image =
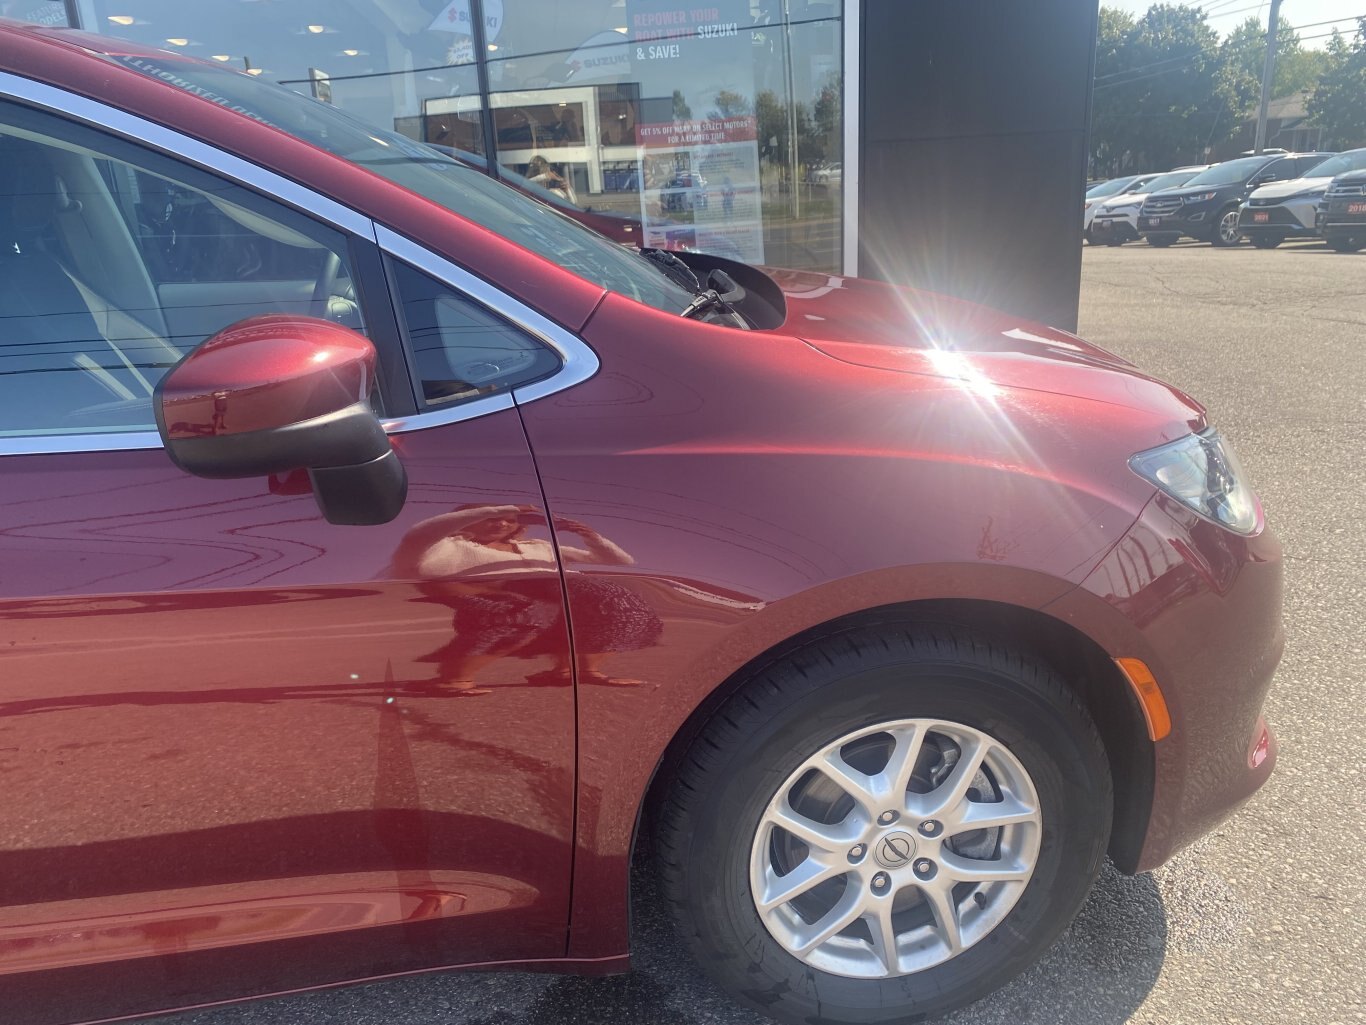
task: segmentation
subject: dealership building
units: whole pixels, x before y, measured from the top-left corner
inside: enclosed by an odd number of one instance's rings
[[[0,0],[2,16],[80,28],[236,67],[524,182],[528,179],[574,206],[638,217],[642,244],[700,249],[754,262],[880,277],[954,294],[1069,327],[1075,322],[1080,253],[1078,247],[1097,4],[1088,0],[598,0]]]

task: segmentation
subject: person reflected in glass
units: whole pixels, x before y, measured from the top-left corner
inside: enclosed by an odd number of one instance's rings
[[[568,180],[556,172],[544,156],[538,154],[532,157],[528,165],[527,176],[528,180],[549,192],[577,205],[576,197]]]

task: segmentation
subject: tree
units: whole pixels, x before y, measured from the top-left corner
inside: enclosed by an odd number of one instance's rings
[[[837,161],[842,158],[843,126],[843,92],[841,79],[832,75],[814,103],[813,111],[814,127],[817,137],[822,141],[827,159]]]
[[[1093,156],[1097,170],[1116,173],[1124,169],[1157,170],[1201,159],[1210,147],[1231,135],[1238,122],[1243,102],[1224,71],[1218,37],[1207,23],[1204,12],[1186,5],[1154,4],[1136,23],[1120,12],[1102,8],[1093,109]]]
[[[689,120],[692,116],[691,109],[684,96],[682,90],[677,89],[673,91],[672,102],[672,112],[674,120],[678,121]]]
[[[747,115],[752,113],[753,109],[748,98],[741,94],[727,90],[721,90],[714,98],[714,107],[709,113],[709,118],[716,120]]]
[[[1327,68],[1307,105],[1311,120],[1325,129],[1326,143],[1342,148],[1366,147],[1366,17],[1359,19],[1357,31],[1350,43],[1335,31],[1326,49]]]
[[[1093,172],[1099,175],[1119,174],[1129,147],[1128,131],[1128,105],[1131,100],[1131,90],[1121,87],[1132,64],[1127,48],[1128,37],[1135,27],[1135,21],[1128,13],[1116,8],[1100,7],[1091,129]]]
[[[1257,18],[1249,18],[1230,32],[1221,45],[1220,53],[1227,85],[1236,101],[1240,112],[1250,115],[1259,102],[1267,41],[1265,28]],[[1298,34],[1290,24],[1281,21],[1279,25],[1276,65],[1272,89],[1272,98],[1292,96],[1313,89],[1326,68],[1327,58],[1323,51],[1310,50],[1303,48]]]

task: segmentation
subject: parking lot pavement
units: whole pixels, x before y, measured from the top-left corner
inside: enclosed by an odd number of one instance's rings
[[[1197,396],[1235,444],[1286,549],[1288,647],[1266,712],[1282,743],[1279,770],[1238,817],[1155,873],[1126,879],[1108,868],[1077,921],[1039,965],[998,994],[950,1018],[952,1025],[1158,1025],[1232,1023],[1339,1025],[1366,1020],[1366,743],[1366,458],[1366,257],[1335,254],[1318,245],[1290,243],[1278,250],[1215,250],[1208,246],[1088,248],[1084,260],[1080,333]],[[687,965],[652,899],[637,911],[637,971],[614,979],[582,979],[523,974],[431,975],[250,1004],[173,1019],[183,1025],[759,1025],[765,1020],[732,1007]]]

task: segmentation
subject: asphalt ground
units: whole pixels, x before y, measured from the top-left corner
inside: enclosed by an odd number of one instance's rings
[[[1183,245],[1161,251],[1139,244],[1085,251],[1080,333],[1197,396],[1234,444],[1286,549],[1288,646],[1266,711],[1280,739],[1280,763],[1269,783],[1234,819],[1156,872],[1128,879],[1107,868],[1077,920],[1037,966],[991,997],[946,1019],[954,1025],[1215,1025],[1340,1025],[1366,1021],[1366,559],[1366,254],[1338,255],[1317,244],[1292,243],[1271,251]],[[671,936],[668,922],[647,891],[636,912],[635,971],[619,978],[591,979],[515,973],[436,974],[229,1007],[162,1021],[196,1025],[762,1025],[766,1020],[735,1007],[692,969]]]

